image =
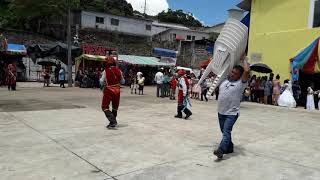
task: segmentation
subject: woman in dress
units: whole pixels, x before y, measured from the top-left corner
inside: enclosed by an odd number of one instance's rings
[[[276,80],[273,80],[273,104],[276,105],[277,105],[278,99],[279,99],[281,86],[280,81],[280,77],[278,74],[276,77]]]
[[[284,89],[285,89],[283,93],[280,96],[278,100],[278,105],[282,107],[286,107],[295,108],[296,106],[296,102],[293,96],[291,88],[292,88],[291,83],[290,84],[289,80],[286,80],[284,84]]]
[[[307,92],[308,92],[307,97],[306,109],[309,110],[315,110],[314,94],[314,92],[312,88],[310,87],[308,87]]]

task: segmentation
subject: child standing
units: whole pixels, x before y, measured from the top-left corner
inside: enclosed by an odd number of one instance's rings
[[[308,92],[307,98],[306,109],[309,110],[315,110],[314,96],[314,92],[312,88],[310,87],[309,86],[307,90]]]
[[[176,92],[177,82],[176,75],[173,75],[173,76],[170,83],[171,88],[170,99],[171,100],[175,100],[175,96]]]
[[[137,93],[137,77],[136,76],[132,76],[130,82],[131,80],[131,85],[130,86],[131,90],[131,94],[133,94],[133,90],[136,95]]]
[[[137,79],[138,81],[139,91],[139,95],[143,95],[144,93],[144,86],[145,78],[144,78],[142,73],[140,74],[139,74]]]

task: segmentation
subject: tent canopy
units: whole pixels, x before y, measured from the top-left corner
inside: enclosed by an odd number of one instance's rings
[[[304,73],[309,74],[320,73],[320,38],[318,38],[313,42],[305,49],[301,52],[295,57],[291,59],[292,67],[292,79],[294,80],[298,80],[299,76],[299,70],[303,71]]]
[[[168,63],[160,62],[160,59],[153,57],[140,56],[126,55],[119,55],[118,58],[119,62],[123,62],[124,63],[136,65],[149,66],[175,66],[175,64],[173,63]]]
[[[177,52],[173,50],[166,49],[160,48],[154,48],[153,53],[154,51],[155,56],[160,57],[169,57],[176,58],[177,56]]]
[[[25,56],[27,55],[27,50],[25,46],[20,44],[9,44],[11,43],[7,44],[7,48],[4,52],[4,54],[12,55]]]
[[[138,56],[128,55],[118,55],[118,62],[120,63],[136,65],[145,66],[152,66],[156,67],[161,66],[175,66],[175,63],[168,63],[160,62],[160,59],[153,57]],[[82,60],[96,61],[100,61],[102,62],[104,61],[106,57],[104,56],[92,55],[84,54],[76,58],[76,67],[78,68]]]

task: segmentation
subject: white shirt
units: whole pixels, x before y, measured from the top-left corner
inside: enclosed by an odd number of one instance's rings
[[[107,85],[107,80],[106,82],[107,78],[106,80],[106,74],[105,69],[102,73],[102,75],[99,81],[100,81],[100,85]],[[121,77],[120,84],[124,84],[125,82],[124,77],[123,79],[122,71],[121,73]]]
[[[247,83],[243,83],[241,79],[237,81],[232,82],[227,79],[228,80],[223,81],[219,87],[218,107],[218,112],[223,115],[236,115],[239,113],[240,109],[240,104],[241,100],[244,90],[247,86]]]
[[[155,79],[154,79],[157,84],[163,84],[163,73],[161,72],[157,72],[155,76]]]
[[[185,81],[185,77],[184,79],[183,77],[179,79],[179,85],[178,89],[183,91],[183,96],[186,96],[187,94],[187,86]]]

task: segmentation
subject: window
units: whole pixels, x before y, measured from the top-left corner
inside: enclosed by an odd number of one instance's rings
[[[192,36],[192,40],[194,41],[195,40],[195,36]]]
[[[191,40],[191,35],[187,35],[187,40]]]
[[[111,18],[111,25],[118,26],[119,26],[119,20],[117,19]]]
[[[104,24],[104,18],[102,17],[96,17],[96,23],[103,24]]]
[[[310,2],[309,23],[309,27],[312,28],[320,27],[320,0],[310,0],[311,4]]]
[[[146,25],[146,30],[151,31],[151,25]]]
[[[176,40],[177,35],[176,34],[172,34],[173,39]]]
[[[314,3],[316,4],[314,4],[314,8],[313,23],[313,27],[320,27],[320,0],[316,0]]]

